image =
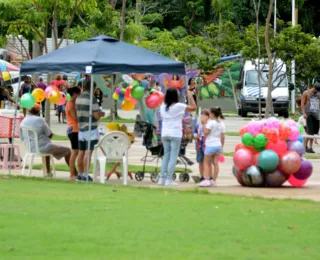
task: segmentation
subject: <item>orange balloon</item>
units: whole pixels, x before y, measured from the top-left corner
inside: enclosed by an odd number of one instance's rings
[[[128,100],[126,98],[122,103],[122,109],[126,111],[130,111],[134,109],[135,105],[136,104],[134,104]]]
[[[241,137],[246,133],[248,132],[248,128],[246,127],[242,127],[244,128],[241,128],[239,134],[240,134],[240,138]]]

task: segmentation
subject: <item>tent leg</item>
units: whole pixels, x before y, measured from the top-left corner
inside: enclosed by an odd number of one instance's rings
[[[93,94],[94,80],[94,76],[95,75],[91,74],[91,79],[90,94],[90,98],[89,115],[89,133],[88,148],[87,153],[88,151],[87,165],[87,169],[86,169],[88,174],[89,174],[90,168],[90,155],[91,149],[90,151],[91,139],[91,134],[92,122],[92,118],[93,100]]]
[[[21,82],[21,75],[19,76],[18,89],[16,95],[14,119],[12,131],[12,136],[10,156],[9,167],[9,178],[11,175],[11,171],[12,161],[14,156],[13,148],[15,136],[16,121],[18,108],[19,95]]]

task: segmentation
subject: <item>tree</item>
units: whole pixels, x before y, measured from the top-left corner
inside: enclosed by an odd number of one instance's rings
[[[122,5],[121,20],[121,25],[120,40],[121,42],[124,38],[125,28],[126,10],[126,0],[122,0]]]

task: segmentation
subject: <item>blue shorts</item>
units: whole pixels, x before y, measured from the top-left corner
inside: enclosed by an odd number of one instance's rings
[[[204,152],[202,151],[197,151],[196,156],[197,163],[202,163],[204,160]]]
[[[211,147],[206,146],[205,149],[205,150],[204,154],[207,155],[218,155],[222,152],[222,148],[221,146],[217,146]]]

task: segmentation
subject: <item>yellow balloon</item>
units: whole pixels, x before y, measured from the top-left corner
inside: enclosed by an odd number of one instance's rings
[[[116,131],[117,129],[117,124],[115,122],[111,122],[106,124],[107,128],[111,131]]]
[[[122,104],[122,109],[126,111],[130,111],[134,109],[135,106],[136,105],[128,100],[124,100]]]
[[[45,98],[45,92],[40,88],[35,88],[37,89],[33,90],[32,94],[35,99],[35,100],[37,103],[41,103]]]
[[[48,96],[49,101],[54,104],[58,103],[60,101],[61,95],[59,92],[59,91],[54,90],[50,92]]]
[[[2,72],[2,77],[4,81],[9,81],[11,78],[11,76],[9,72],[5,71]]]

